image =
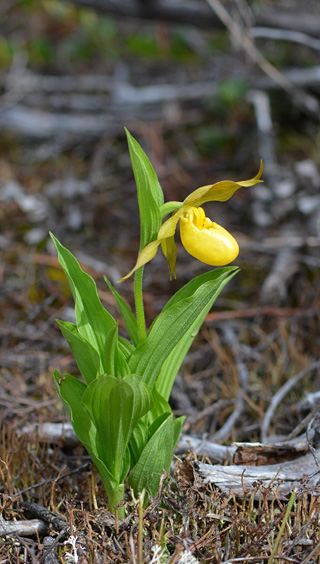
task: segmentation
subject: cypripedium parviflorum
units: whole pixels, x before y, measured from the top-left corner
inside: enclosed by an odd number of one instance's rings
[[[160,243],[163,252],[167,259],[170,271],[170,277],[175,274],[175,269],[177,250],[174,238],[177,224],[180,220],[180,233],[181,241],[188,253],[204,263],[214,266],[221,266],[229,264],[238,256],[239,250],[238,244],[231,234],[222,227],[205,216],[205,211],[199,206],[210,201],[227,201],[241,187],[249,187],[261,182],[260,178],[263,171],[263,164],[261,160],[260,169],[255,177],[249,180],[236,182],[230,181],[221,181],[212,185],[203,186],[194,191],[182,202],[169,202],[160,207],[163,217],[169,213],[174,212],[162,225],[158,233],[157,239],[145,246],[140,252],[135,266],[121,281],[127,279],[139,268],[154,258]]]

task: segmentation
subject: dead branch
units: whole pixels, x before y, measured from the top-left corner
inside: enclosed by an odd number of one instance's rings
[[[19,435],[33,436],[36,434],[38,440],[42,442],[48,442],[52,444],[58,444],[62,446],[67,446],[71,447],[79,444],[79,441],[74,431],[71,423],[67,422],[68,423],[53,423],[33,424],[27,425],[20,429]]]
[[[266,172],[270,175],[270,169],[274,170],[276,160],[275,157],[275,141],[272,121],[270,100],[266,92],[255,89],[251,89],[248,93],[247,100],[253,104],[259,139],[259,153],[263,161]]]
[[[92,9],[101,13],[111,14],[117,17],[138,18],[143,20],[160,21],[164,21],[173,24],[185,24],[205,28],[222,28],[220,21],[207,7],[204,3],[196,2],[186,2],[182,3],[177,0],[157,0],[153,2],[142,2],[135,0],[119,0],[115,2],[112,0],[70,0],[75,5]]]
[[[304,456],[288,461],[276,464],[272,464],[257,466],[236,465],[228,466],[206,464],[199,462],[195,463],[196,470],[205,483],[211,483],[216,486],[223,492],[229,495],[231,491],[238,497],[242,497],[247,493],[255,489],[255,498],[259,498],[260,494],[260,490],[270,490],[270,498],[274,496],[274,489],[279,499],[285,499],[295,488],[299,488],[308,476],[307,482],[310,493],[312,493],[312,488],[316,487],[319,480],[319,469],[312,454],[309,453]],[[260,484],[260,489],[256,490],[257,482]]]
[[[42,535],[47,533],[48,528],[46,524],[42,520],[38,519],[32,519],[24,521],[13,521],[5,520],[0,514],[0,536],[11,536],[15,535],[22,536],[31,536]]]
[[[64,531],[64,533],[69,534],[75,530],[75,527],[71,527],[69,523],[62,517],[56,513],[47,509],[43,506],[37,503],[29,502],[22,502],[21,505],[23,511],[31,515],[45,523],[52,526],[56,530],[60,532]]]
[[[92,9],[98,12],[113,15],[117,17],[136,18],[152,21],[163,21],[172,24],[186,24],[205,29],[222,29],[223,25],[220,19],[204,2],[195,1],[183,2],[176,0],[156,0],[152,2],[145,2],[134,0],[92,0],[67,0],[75,5]],[[320,21],[320,15],[307,10],[305,5],[299,10],[295,10],[290,13],[285,5],[270,6],[261,6],[257,13],[251,13],[253,25],[289,29],[319,37]],[[229,12],[232,8],[232,2],[225,6]]]
[[[264,38],[274,40],[287,41],[297,43],[308,47],[315,50],[320,50],[320,41],[304,33],[299,32],[285,29],[277,29],[265,27],[253,27],[250,31],[250,37],[255,38]]]
[[[183,435],[180,439],[175,450],[175,454],[179,455],[188,453],[190,451],[194,452],[198,455],[205,455],[209,457],[215,461],[223,463],[232,460],[234,454],[236,450],[236,446],[226,446],[217,444],[212,442],[205,439],[201,439],[197,438],[187,435]]]

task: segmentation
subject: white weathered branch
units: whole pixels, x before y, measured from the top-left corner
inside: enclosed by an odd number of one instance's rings
[[[306,477],[310,477],[307,482],[310,493],[319,481],[319,474],[320,470],[317,466],[313,455],[309,453],[307,455],[288,461],[277,464],[255,466],[237,465],[227,466],[206,464],[199,462],[195,463],[196,470],[205,483],[210,483],[216,486],[222,491],[228,495],[232,492],[239,497],[243,497],[245,493],[249,493],[256,488],[257,481],[261,485],[261,489],[270,488],[270,496],[274,496],[272,488],[276,489],[278,498],[283,499],[295,489],[300,487]],[[255,495],[256,499],[261,495],[258,489]]]
[[[47,525],[42,521],[38,519],[34,519],[23,521],[11,521],[5,520],[0,514],[0,536],[10,536],[14,535],[23,536],[31,536],[42,535],[46,533],[48,529]]]

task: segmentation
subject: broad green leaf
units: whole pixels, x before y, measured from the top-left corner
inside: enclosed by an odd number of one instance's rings
[[[131,455],[130,450],[128,445],[125,450],[124,455],[122,461],[122,468],[119,480],[120,484],[121,482],[122,484],[128,475],[131,467]]]
[[[121,378],[130,374],[130,370],[127,363],[126,358],[127,354],[125,349],[122,353],[123,348],[122,343],[119,347],[118,326],[117,322],[110,330],[107,335],[106,338],[105,354],[104,357],[103,364],[105,368],[105,373],[111,375]]]
[[[52,239],[58,252],[59,261],[67,277],[73,296],[75,303],[75,310],[77,325],[79,332],[96,350],[99,354],[101,360],[105,357],[105,338],[111,328],[116,324],[113,318],[102,305],[99,298],[94,280],[88,274],[83,271],[75,257],[50,233]],[[101,372],[106,371],[103,365]]]
[[[100,361],[99,356],[95,349],[90,344],[87,340],[82,337],[78,331],[77,326],[74,324],[64,321],[56,320],[64,337],[68,343],[74,356],[81,374],[88,385],[93,379],[95,379],[100,369]]]
[[[146,423],[141,418],[135,427],[133,431],[129,442],[129,446],[131,455],[131,466],[134,466],[137,462],[148,439],[148,429]]]
[[[163,470],[169,471],[173,453],[173,439],[174,435],[173,418],[172,414],[165,419],[148,441],[137,463],[134,467],[129,477],[129,484],[137,495],[144,488],[152,495],[156,495],[159,485],[160,477]]]
[[[119,346],[119,340],[118,338],[115,354],[115,370],[114,375],[115,373],[116,377],[121,378],[125,377],[131,374],[131,371],[123,353],[122,352],[120,347]]]
[[[119,349],[122,353],[126,361],[128,360],[135,349],[135,347],[129,342],[125,339],[120,336],[118,338],[118,345]]]
[[[124,490],[123,484],[121,481],[117,481],[114,477],[109,471],[106,465],[88,446],[84,445],[87,451],[91,458],[93,463],[96,467],[103,482],[107,495],[109,502],[116,497],[116,491],[120,489]],[[112,505],[110,503],[110,510],[113,511]],[[123,497],[118,501],[122,501]]]
[[[196,277],[191,280],[176,292],[168,301],[165,305],[161,313],[167,310],[173,306],[179,303],[183,300],[192,297],[195,293],[202,285],[207,283],[212,284],[215,292],[217,287],[220,287],[220,285],[227,277],[227,281],[233,277],[240,269],[236,266],[228,266],[221,268],[216,268],[210,271]]]
[[[83,395],[82,402],[89,412],[97,429],[97,439],[98,449],[102,454],[102,458],[110,472],[119,480],[122,473],[123,461],[130,437],[139,419],[151,409],[153,404],[151,392],[138,375],[130,375],[122,379],[109,375],[102,375],[90,384]]]
[[[95,451],[96,439],[96,429],[88,412],[82,404],[83,395],[87,387],[85,384],[76,378],[68,374],[61,375],[56,369],[54,372],[54,379],[57,390],[69,414],[75,432],[80,441],[87,447],[91,448],[97,455],[99,454]]]
[[[115,375],[114,361],[115,351],[117,346],[118,334],[118,328],[116,324],[108,331],[106,337],[106,341],[104,354],[104,358],[103,362],[105,373]]]
[[[161,218],[160,207],[164,202],[163,193],[155,172],[148,158],[136,140],[130,134],[127,129],[126,131],[129,148],[131,161],[137,187],[140,217],[140,250],[152,241],[156,239],[159,230],[161,226]]]
[[[174,420],[174,429],[173,444],[173,448],[174,448],[179,439],[180,435],[182,430],[183,424],[186,418],[185,416],[182,416]]]
[[[165,399],[169,397],[174,380],[182,361],[201,325],[205,317],[210,310],[216,298],[222,289],[238,269],[234,267],[227,267],[222,269],[217,269],[199,276],[191,281],[175,294],[152,324],[145,341],[138,346],[132,354],[128,364],[133,373],[140,374],[150,388],[157,380],[157,390]],[[170,370],[166,373],[161,369],[166,361]],[[166,359],[172,354],[170,361]],[[161,381],[158,377],[161,371]]]
[[[214,287],[212,296],[208,304],[199,316],[190,325],[183,337],[175,346],[162,365],[158,376],[156,385],[157,389],[164,398],[168,400],[170,396],[171,390],[177,374],[195,337],[198,333],[203,323],[206,316],[220,292],[228,282],[238,271],[237,267],[227,267],[220,269],[216,269],[208,273],[199,276],[191,281],[180,289],[168,302],[162,310],[161,315],[169,308],[182,301],[190,298],[201,284],[202,284],[210,277]]]
[[[149,427],[157,419],[164,414],[168,415],[172,413],[171,407],[167,400],[158,392],[155,385],[152,389],[152,394],[154,402],[154,406],[148,413],[146,417]]]
[[[113,295],[116,301],[123,319],[124,321],[130,337],[132,341],[135,346],[139,344],[139,340],[137,322],[136,318],[130,308],[117,291],[113,287],[110,281],[105,277],[104,278],[105,281]]]
[[[107,493],[108,499],[110,503],[110,508],[113,512],[113,501],[117,503],[117,495],[120,502],[123,498],[123,492],[124,488],[123,484],[119,483],[107,468],[105,463],[101,458],[97,448],[97,430],[88,412],[82,403],[83,394],[87,386],[72,376],[67,374],[62,375],[55,369],[54,376],[54,380],[59,394],[70,416],[75,433],[88,452],[100,475]],[[126,472],[128,472],[129,466],[127,462]]]
[[[105,373],[109,375],[115,375],[115,356],[117,347],[118,335],[118,327],[116,323],[109,331],[106,336],[105,345],[104,359],[103,364],[105,369]]]
[[[164,412],[156,418],[148,428],[148,439],[149,439],[156,433],[159,428],[163,423],[172,413],[173,412],[169,413]]]
[[[159,390],[160,394],[167,400],[169,399],[174,382],[180,368],[196,335],[199,331],[203,321],[202,319],[195,321],[190,327],[188,331],[189,339],[187,339],[187,335],[176,344],[161,366],[155,385]]]

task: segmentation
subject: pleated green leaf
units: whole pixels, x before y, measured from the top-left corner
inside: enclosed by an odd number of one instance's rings
[[[88,412],[82,404],[82,398],[87,386],[75,377],[68,374],[61,375],[56,369],[54,372],[54,381],[58,392],[69,414],[75,432],[80,441],[87,447],[87,446],[95,451],[96,437],[96,429]]]
[[[105,349],[103,364],[105,368],[105,373],[110,375],[114,375],[119,378],[121,378],[130,374],[130,370],[126,361],[125,356],[121,350],[123,348],[121,344],[119,347],[118,326],[117,322],[110,330],[106,336]]]
[[[135,348],[132,344],[122,337],[118,335],[118,346],[125,360],[128,361],[130,357],[135,349]]]
[[[70,416],[74,430],[79,440],[85,447],[93,462],[97,468],[102,480],[107,493],[110,504],[110,510],[114,510],[113,503],[123,500],[124,487],[122,483],[114,477],[107,467],[101,456],[102,453],[98,451],[97,430],[87,410],[82,403],[82,399],[87,386],[72,376],[67,374],[62,375],[55,369],[54,378],[57,390]],[[129,470],[129,466],[127,466],[127,471]]]
[[[146,444],[148,439],[148,429],[146,423],[141,419],[140,419],[134,429],[129,442],[129,447],[131,455],[131,466],[133,467],[137,462],[142,452],[142,451]]]
[[[95,379],[100,369],[100,361],[99,356],[95,349],[91,346],[89,342],[80,335],[76,325],[69,322],[57,320],[60,329],[64,337],[67,341],[75,358],[79,369],[86,383],[88,384]]]
[[[152,394],[154,402],[154,406],[148,413],[146,418],[150,427],[154,421],[164,414],[170,415],[173,412],[169,403],[157,390],[156,385],[152,387]]]
[[[135,316],[130,308],[117,291],[113,287],[110,281],[105,277],[104,278],[105,281],[113,295],[116,301],[121,314],[133,344],[136,346],[139,342],[139,337],[138,332],[137,321]]]
[[[130,375],[122,379],[109,375],[102,375],[92,382],[86,389],[83,395],[82,402],[89,412],[97,430],[97,450],[102,453],[101,457],[106,464],[108,469],[115,478],[119,481],[122,474],[124,460],[126,455],[126,450],[133,430],[141,417],[146,414],[153,406],[152,393],[139,376]]]
[[[132,354],[128,363],[132,373],[140,374],[150,388],[157,380],[157,390],[165,399],[169,397],[174,380],[182,361],[219,293],[237,271],[238,267],[227,267],[214,270],[199,276],[188,283],[172,297],[152,324],[145,341],[138,346]]]
[[[96,285],[92,277],[83,271],[75,257],[57,240],[53,234],[50,234],[57,250],[60,264],[66,274],[75,303],[75,311],[78,331],[83,338],[87,340],[98,353],[102,363],[100,372],[105,372],[105,366],[103,366],[103,360],[105,357],[105,342],[106,336],[110,330],[116,323],[111,315],[102,305],[98,296]]]
[[[173,453],[174,429],[173,414],[166,417],[157,428],[145,446],[138,461],[132,470],[129,479],[129,484],[133,489],[136,495],[145,488],[147,492],[154,496],[157,492],[159,485],[160,477],[163,470],[169,471]]]

